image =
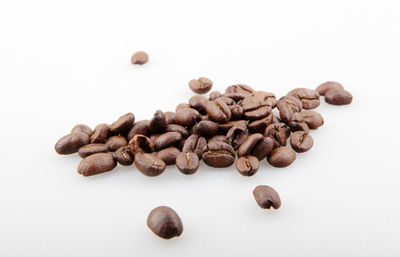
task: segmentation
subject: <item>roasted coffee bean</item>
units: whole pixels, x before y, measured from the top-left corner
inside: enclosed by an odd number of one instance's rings
[[[343,85],[339,84],[341,83],[330,81],[323,83],[319,85],[316,89],[317,92],[322,96],[324,96],[326,92],[332,89],[344,89]]]
[[[131,58],[131,63],[134,64],[139,64],[141,65],[147,63],[149,57],[147,53],[142,51],[137,51],[139,52],[134,53]]]
[[[176,163],[176,159],[177,157],[181,152],[178,148],[172,147],[168,147],[170,148],[166,148],[158,152],[157,153],[157,157],[158,157],[165,162],[166,165],[173,165]]]
[[[190,107],[204,113],[205,111],[205,106],[206,104],[209,100],[205,97],[202,95],[195,95],[189,99],[189,103]]]
[[[276,105],[276,99],[274,94],[266,92],[260,91],[258,91],[246,96],[241,103],[241,107],[242,106],[244,111],[244,115],[243,115],[246,119],[253,120],[258,120],[268,116],[271,112],[272,108]]]
[[[261,119],[267,116],[271,113],[272,108],[268,106],[264,106],[255,110],[249,111],[245,111],[243,117],[249,120],[256,120]]]
[[[170,239],[174,237],[177,237],[181,235],[183,231],[183,225],[181,220],[177,213],[172,209],[166,206],[161,206],[152,210],[149,215],[147,219],[147,226],[158,236],[164,239]]]
[[[228,140],[234,149],[235,150],[237,150],[240,146],[247,138],[249,134],[246,123],[244,122],[240,123],[239,123],[234,126],[228,131],[226,136]]]
[[[174,122],[174,118],[175,114],[174,112],[164,112],[164,114],[166,121],[166,125],[169,125],[173,123]]]
[[[135,119],[134,115],[131,113],[127,113],[119,118],[118,120],[111,124],[109,129],[110,129],[111,134],[116,135],[125,135],[129,132],[132,127],[134,123]]]
[[[208,114],[211,119],[215,121],[220,123],[224,123],[228,122],[231,118],[231,113],[230,109],[226,103],[224,102],[219,98],[215,100],[207,102],[206,107],[207,114]]]
[[[272,123],[274,124],[270,124],[266,129],[264,135],[268,137],[271,137],[275,142],[275,147],[284,146],[286,146],[287,139],[289,138],[291,131],[290,133],[290,128],[284,123]]]
[[[90,138],[90,142],[93,143],[105,143],[106,139],[107,140],[109,133],[109,125],[107,124],[100,124],[96,126],[92,135]]]
[[[330,104],[335,105],[346,105],[351,103],[353,98],[351,94],[347,91],[343,89],[332,89],[328,91],[327,91],[325,95],[325,101]]]
[[[190,80],[188,84],[192,91],[198,94],[204,94],[208,92],[212,88],[213,82],[209,79],[205,77],[200,77],[200,78],[196,80],[197,79]]]
[[[226,133],[234,126],[238,124],[244,123],[247,127],[247,122],[243,120],[239,120],[235,121],[230,121],[226,123],[222,124],[219,124],[219,129],[221,133]]]
[[[289,126],[294,128],[297,124],[295,123],[305,123],[308,125],[309,129],[313,129],[312,130],[316,129],[324,124],[324,120],[322,116],[322,115],[315,111],[311,110],[303,110],[302,112],[296,113],[293,114],[289,122]]]
[[[319,95],[317,91],[311,89],[303,88],[296,88],[288,93],[287,96],[291,96],[296,98],[300,100],[302,103],[302,107],[305,109],[313,109],[319,106],[320,104]]]
[[[271,153],[274,148],[275,144],[273,139],[269,137],[263,137],[262,140],[257,143],[253,148],[250,153],[250,155],[254,156],[260,160],[260,161],[265,158]]]
[[[269,209],[272,207],[275,209],[279,209],[281,205],[281,200],[278,193],[271,187],[264,185],[259,185],[254,189],[253,194],[256,201],[259,206],[264,209]]]
[[[231,111],[232,115],[231,119],[235,119],[236,120],[240,119],[243,115],[244,111],[243,108],[239,105],[237,104],[233,104],[235,105],[230,105],[229,107]]]
[[[158,137],[162,135],[161,133],[159,133],[155,134],[150,135],[150,137],[149,137],[152,142],[156,142],[155,141]]]
[[[241,174],[244,176],[253,176],[258,171],[259,167],[259,161],[256,157],[252,156],[242,156],[244,157],[240,157],[236,162],[236,168],[240,174]]]
[[[154,115],[149,124],[149,131],[152,133],[159,133],[164,132],[167,125],[166,123],[166,119],[163,112],[161,110],[157,110]]]
[[[62,154],[65,155],[75,153],[83,146],[88,144],[89,142],[89,137],[86,133],[80,132],[76,132],[67,135],[58,140],[56,144],[55,145],[55,150],[58,154]]]
[[[302,102],[298,99],[294,97],[290,96],[284,96],[277,102],[277,106],[279,110],[281,120],[287,123],[290,119],[293,113],[302,111]]]
[[[196,122],[196,120],[200,119],[200,114],[197,110],[190,108],[182,108],[177,111],[174,118],[174,123],[181,125],[185,127],[189,127],[193,126]]]
[[[292,134],[290,138],[290,142],[292,147],[296,152],[301,153],[305,152],[311,149],[313,145],[313,139],[308,133],[301,131],[297,131]]]
[[[285,146],[281,146],[281,147],[276,148],[272,151],[267,160],[272,166],[281,168],[286,167],[293,163],[296,159],[296,155],[295,151],[290,148]]]
[[[189,104],[185,103],[180,103],[182,104],[177,105],[175,109],[175,113],[184,108],[191,108]]]
[[[154,143],[147,137],[143,135],[137,134],[139,135],[135,135],[129,142],[129,146],[132,154],[135,155],[138,153],[143,153],[141,152],[150,153],[154,152]]]
[[[110,171],[114,168],[115,168],[117,163],[112,154],[110,153],[96,153],[85,158],[81,161],[78,167],[78,173],[83,175],[84,176],[90,176]]]
[[[189,136],[189,134],[188,130],[184,127],[180,125],[176,124],[169,124],[171,125],[167,125],[166,130],[166,132],[177,132],[181,134],[183,138],[185,138]]]
[[[254,92],[255,92],[255,90],[248,86],[243,84],[235,84],[237,85],[233,85],[226,88],[224,95],[225,96],[234,100],[234,101],[238,101],[243,99],[248,95]]]
[[[186,175],[190,175],[194,173],[198,170],[199,166],[199,160],[198,156],[194,153],[193,152],[189,152],[183,153],[183,152],[179,154],[176,159],[176,165],[179,171]]]
[[[288,125],[290,128],[292,132],[299,131],[303,131],[307,133],[309,133],[309,129],[310,130],[307,124],[308,123],[302,122],[289,122]]]
[[[263,139],[263,135],[259,133],[258,133],[248,136],[247,138],[240,146],[237,153],[238,157],[246,156],[250,155],[251,152],[256,145]]]
[[[128,140],[131,140],[134,136],[139,134],[147,136],[150,134],[149,127],[150,121],[148,120],[140,120],[142,121],[135,122],[132,128],[128,134],[127,137]]]
[[[216,134],[218,130],[218,124],[212,121],[211,121],[203,120],[205,121],[201,121],[194,126],[193,129],[193,133],[207,138],[212,136]]]
[[[271,114],[264,118],[260,120],[256,120],[248,124],[248,128],[251,133],[259,133],[263,134],[267,126],[273,123],[273,115],[271,112]]]
[[[128,145],[128,143],[125,137],[121,136],[112,136],[107,140],[105,144],[111,152],[117,151],[120,147]]]
[[[100,153],[106,153],[109,151],[108,147],[104,144],[100,144],[96,143],[94,144],[90,144],[83,146],[80,149],[79,147],[78,153],[81,158],[84,158],[93,154]]]
[[[214,136],[209,139],[208,138],[208,143],[217,142],[223,142],[229,144],[230,144],[229,140],[228,139],[225,135],[216,135]]]
[[[133,164],[134,160],[134,158],[130,150],[129,146],[124,146],[120,148],[114,153],[114,158],[116,159],[118,163],[124,166],[129,166]]]
[[[90,137],[93,133],[93,130],[88,126],[83,124],[79,124],[75,126],[74,126],[71,131],[70,133],[81,132],[86,134]]]
[[[202,156],[205,163],[209,166],[217,168],[227,167],[231,166],[234,162],[235,158],[235,152],[233,148],[233,147],[228,144],[221,142],[215,142],[207,144],[204,148],[203,154]]]
[[[154,142],[155,150],[158,151],[163,149],[174,145],[178,145],[181,140],[183,139],[182,135],[178,132],[167,132],[157,137],[157,138]]]
[[[236,103],[233,99],[226,97],[222,96],[220,97],[215,100],[219,99],[219,100],[224,102],[225,104],[229,106],[232,105],[236,104]]]
[[[208,100],[213,101],[218,98],[222,96],[222,94],[220,92],[216,91],[212,91],[209,95],[209,96]]]
[[[135,154],[134,162],[137,169],[142,173],[147,176],[153,177],[156,176],[160,175],[165,170],[166,166],[166,164],[160,158],[153,154],[149,153],[143,153],[139,152]]]
[[[204,148],[207,143],[205,138],[195,134],[193,134],[187,138],[184,145],[183,144],[182,152],[186,153],[187,152],[193,152],[198,155],[199,159],[201,159],[203,154]]]

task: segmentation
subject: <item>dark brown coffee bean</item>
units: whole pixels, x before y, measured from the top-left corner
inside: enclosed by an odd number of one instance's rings
[[[154,152],[154,143],[147,137],[143,135],[137,134],[139,135],[135,135],[129,142],[129,146],[132,154],[135,155],[138,153],[143,153],[141,152],[150,153]]]
[[[149,124],[149,131],[152,133],[160,133],[164,132],[167,125],[166,123],[166,119],[163,112],[161,110],[157,110],[154,115]]]
[[[214,101],[218,99],[221,101],[222,101],[227,105],[229,105],[227,106],[233,105],[237,103],[232,99],[227,97],[222,96],[218,98],[214,100]]]
[[[204,149],[204,148],[207,143],[205,138],[195,134],[193,134],[187,138],[184,145],[183,144],[182,152],[186,153],[189,152],[194,152],[201,160]]]
[[[181,134],[183,138],[185,138],[189,136],[189,134],[188,130],[184,127],[180,125],[176,124],[169,124],[171,125],[167,125],[166,130],[168,132],[177,132]]]
[[[169,125],[173,123],[174,122],[174,118],[175,114],[174,112],[164,112],[164,114],[166,121],[166,125]]]
[[[182,104],[177,105],[175,109],[175,113],[184,108],[191,108],[189,104],[185,103],[180,103]]]
[[[211,119],[215,121],[220,123],[224,123],[228,122],[231,118],[231,113],[230,109],[226,103],[224,102],[219,98],[215,100],[207,102],[206,107],[207,114],[208,114]]]
[[[86,134],[90,137],[93,133],[93,130],[88,126],[83,124],[79,124],[75,126],[74,126],[71,131],[70,133],[81,132]]]
[[[198,80],[194,79],[190,81],[189,82],[189,86],[193,92],[197,93],[198,94],[204,94],[208,92],[212,88],[213,82],[209,79],[205,77],[200,77]]]
[[[234,126],[238,124],[244,123],[247,127],[247,122],[243,120],[239,120],[235,121],[230,121],[226,123],[220,124],[219,125],[219,129],[221,133],[226,133]]]
[[[125,137],[121,136],[112,136],[107,140],[105,144],[111,152],[117,151],[120,147],[128,145],[128,143]]]
[[[83,145],[80,149],[79,147],[78,153],[81,158],[84,158],[93,154],[100,153],[107,153],[109,149],[108,148],[105,144],[89,144],[84,146]]]
[[[255,92],[255,90],[248,86],[243,84],[235,84],[237,85],[233,85],[226,88],[224,95],[225,96],[234,100],[234,101],[238,101],[243,99],[248,95],[254,92]]]
[[[86,134],[82,132],[76,132],[67,135],[58,140],[56,144],[55,145],[55,150],[58,154],[62,154],[65,155],[75,153],[83,146],[88,144],[89,142],[89,136]]]
[[[327,91],[325,95],[325,101],[330,104],[335,105],[346,105],[351,103],[353,98],[351,94],[347,91],[343,89],[334,89]]]
[[[228,140],[234,149],[235,150],[237,150],[240,146],[247,138],[249,134],[246,123],[244,122],[240,122],[242,123],[239,123],[234,126],[228,131],[226,136]]]
[[[134,53],[131,58],[131,63],[134,64],[139,64],[141,65],[147,63],[149,57],[147,53],[142,51],[137,51],[139,52]]]
[[[292,134],[290,138],[290,142],[292,147],[296,152],[301,153],[305,152],[311,149],[313,145],[313,139],[310,135],[305,132],[301,131],[297,131]]]
[[[247,138],[240,146],[237,153],[238,157],[246,156],[250,155],[251,152],[256,145],[263,139],[263,135],[258,133],[248,136]]]
[[[251,155],[259,159],[260,161],[267,157],[272,151],[274,148],[275,144],[273,139],[269,137],[263,137],[262,140],[261,140],[256,144],[255,145],[250,152],[250,156]]]
[[[153,177],[156,176],[160,175],[165,170],[166,166],[166,164],[160,158],[153,154],[149,153],[143,153],[139,152],[135,154],[134,162],[137,169],[142,173],[147,176]]]
[[[271,187],[264,185],[259,185],[254,189],[253,194],[257,203],[261,208],[265,209],[269,209],[272,207],[275,209],[279,209],[281,205],[281,200],[278,193]]]
[[[233,104],[235,105],[230,105],[229,107],[231,111],[232,115],[231,119],[235,119],[236,120],[240,119],[243,115],[244,111],[243,108],[239,105],[237,104]]]
[[[202,95],[195,95],[189,99],[189,103],[190,107],[204,113],[205,111],[205,106],[206,104],[209,100],[205,97]]]
[[[309,128],[307,124],[308,123],[302,122],[291,122],[289,121],[288,125],[290,128],[292,132],[299,131],[303,131],[307,133],[308,134],[310,129]]]
[[[147,226],[158,236],[164,239],[170,239],[174,237],[177,237],[181,235],[183,231],[183,225],[181,220],[177,213],[172,209],[166,206],[161,206],[152,210],[149,215],[147,219]]]
[[[249,111],[245,111],[243,117],[249,120],[256,120],[261,119],[267,116],[271,113],[272,108],[268,106],[264,106],[255,110]]]
[[[158,152],[157,153],[157,157],[158,157],[165,162],[166,165],[173,165],[176,163],[176,159],[177,157],[181,152],[178,148],[172,147],[168,147],[170,148],[166,148]]]
[[[259,161],[256,157],[252,156],[242,156],[244,157],[240,157],[236,162],[236,168],[240,174],[241,174],[244,176],[252,176],[257,173],[257,172],[259,168]]]
[[[293,163],[295,161],[296,157],[296,153],[290,148],[285,146],[281,146],[281,147],[276,148],[272,151],[267,160],[272,166],[281,168],[286,167]]]
[[[229,144],[230,144],[229,140],[228,139],[225,135],[216,135],[214,136],[209,139],[208,138],[208,143],[217,142],[223,142]]]
[[[245,112],[255,110],[261,107],[268,106],[272,109],[276,104],[276,98],[274,94],[272,93],[261,91],[256,91],[258,92],[253,92],[253,93],[246,96],[243,100],[241,104]]]
[[[218,130],[218,124],[212,121],[210,121],[204,120],[206,121],[201,121],[194,126],[193,129],[193,133],[207,138],[212,136],[216,134]]]
[[[302,112],[296,113],[293,114],[290,121],[289,120],[289,125],[290,127],[294,127],[298,124],[295,123],[302,123],[302,122],[307,124],[309,128],[313,130],[316,129],[324,124],[324,120],[321,114],[315,111],[311,110],[303,110]]]
[[[290,119],[293,113],[300,112],[302,109],[302,102],[298,99],[294,97],[290,96],[284,96],[277,102],[277,106],[279,110],[281,120],[287,123]]]
[[[106,139],[107,140],[109,133],[109,125],[107,124],[100,124],[95,127],[94,132],[90,138],[90,142],[93,143],[105,143]]]
[[[158,151],[171,146],[179,144],[179,142],[183,139],[181,134],[178,132],[167,132],[157,137],[157,138],[154,142],[155,150]]]
[[[203,161],[209,166],[217,168],[227,167],[231,166],[234,162],[235,158],[235,152],[232,146],[229,145],[222,142],[215,142],[207,144],[204,148],[203,155]]]
[[[127,113],[119,118],[118,120],[111,124],[109,129],[110,129],[111,134],[116,135],[125,135],[129,132],[132,127],[134,123],[135,119],[134,115],[131,113]]]
[[[188,175],[194,174],[198,169],[199,167],[199,159],[197,155],[195,153],[191,152],[183,153],[183,152],[179,154],[176,159],[176,165],[179,171],[181,171],[183,174]]]
[[[96,153],[85,158],[81,161],[78,167],[78,173],[83,175],[84,176],[90,176],[110,171],[117,165],[116,161],[111,153]]]
[[[134,160],[134,158],[130,150],[129,146],[124,146],[120,148],[114,153],[114,158],[116,159],[118,163],[124,166],[129,166],[133,164]]]
[[[295,89],[290,91],[287,95],[287,96],[291,96],[296,98],[300,100],[302,103],[302,107],[305,109],[313,109],[319,106],[320,104],[319,95],[317,91],[311,89],[303,88],[297,88]]]
[[[212,91],[209,95],[209,96],[208,100],[213,101],[218,98],[222,96],[222,94],[220,92],[216,91]]]
[[[200,113],[196,110],[191,108],[181,108],[183,109],[179,109],[175,114],[174,123],[181,125],[185,127],[189,127],[193,126],[200,117]]]
[[[260,120],[256,120],[248,124],[248,128],[251,133],[259,133],[263,134],[264,133],[267,126],[273,123],[273,115],[271,112],[271,114],[264,118]]]
[[[264,136],[269,137],[271,137],[275,142],[275,147],[284,146],[286,146],[287,139],[289,138],[291,132],[289,127],[284,123],[273,123],[268,126],[265,131]]]
[[[127,137],[128,140],[130,140],[136,135],[140,134],[146,136],[147,136],[150,134],[149,127],[150,121],[148,120],[143,120],[135,122],[132,128],[128,134]]]
[[[316,89],[316,90],[320,95],[324,96],[326,92],[332,89],[344,89],[343,85],[339,84],[341,83],[330,81],[323,83],[319,85]]]

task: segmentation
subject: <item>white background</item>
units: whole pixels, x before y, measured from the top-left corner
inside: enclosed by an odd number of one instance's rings
[[[248,256],[398,256],[400,223],[399,114],[400,7],[397,1],[191,1],[54,1],[48,0],[28,1],[16,0],[0,2],[0,157],[0,256]],[[59,156],[54,151],[54,143],[77,123],[86,123],[92,127],[101,122],[110,123],[131,110],[138,120],[150,118],[157,109],[173,110],[178,103],[185,102],[193,95],[187,86],[188,80],[205,75],[214,81],[214,90],[223,91],[226,86],[236,83],[246,83],[259,90],[270,91],[279,97],[298,86],[313,88],[327,80],[338,80],[354,95],[354,102],[348,106],[330,106],[323,101],[318,110],[325,117],[325,125],[312,133],[315,144],[310,152],[297,155],[296,163],[285,169],[273,168],[263,160],[258,174],[249,178],[241,176],[233,167],[218,170],[202,165],[195,175],[185,176],[171,166],[158,178],[145,177],[133,167],[119,167],[109,173],[86,178],[75,172],[80,159],[77,155]],[[184,221],[183,236],[168,241],[157,238],[147,227],[145,221],[151,209],[160,205],[168,205],[175,209]],[[282,207],[278,210],[263,210],[256,205],[251,192],[259,183],[275,187],[282,197]],[[130,64],[130,55],[137,50],[146,50],[151,60],[141,67]]]

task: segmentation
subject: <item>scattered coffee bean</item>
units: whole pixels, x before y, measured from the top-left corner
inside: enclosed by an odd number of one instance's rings
[[[307,133],[303,131],[297,131],[293,133],[290,138],[290,142],[292,147],[296,152],[301,153],[305,152],[311,149],[313,145],[313,138]]]
[[[114,153],[114,157],[118,163],[124,166],[129,166],[133,164],[134,160],[134,158],[130,150],[129,146],[122,146]]]
[[[296,157],[296,153],[290,148],[285,146],[281,146],[281,147],[276,148],[272,151],[267,160],[272,166],[280,168],[286,167],[293,163],[295,161]]]
[[[311,89],[303,88],[296,88],[288,93],[287,96],[291,96],[296,98],[300,100],[302,103],[302,107],[305,109],[313,109],[319,106],[320,104],[319,95],[317,91]]]
[[[279,209],[281,205],[281,200],[278,193],[271,187],[264,185],[259,185],[254,189],[253,194],[256,201],[259,206],[264,209],[269,209],[272,207],[275,209]]]
[[[81,132],[86,134],[90,137],[93,133],[93,130],[88,126],[83,124],[79,124],[75,126],[74,126],[71,131],[70,133]]]
[[[78,167],[78,173],[83,175],[84,176],[90,176],[110,171],[115,167],[117,163],[112,154],[110,153],[96,153],[85,158],[81,161]]]
[[[157,110],[154,115],[149,124],[149,131],[152,133],[159,133],[164,132],[167,125],[166,123],[166,119],[163,112],[161,110]]]
[[[132,127],[127,136],[127,139],[130,140],[136,135],[140,134],[141,135],[147,136],[150,134],[149,127],[150,121],[148,120],[142,120],[134,123],[133,127]]]
[[[134,115],[131,113],[127,113],[119,118],[119,119],[110,125],[109,129],[112,135],[125,135],[129,132],[132,127],[134,123],[135,119]]]
[[[284,123],[274,123],[269,125],[266,129],[264,134],[266,137],[270,137],[273,139],[275,143],[275,147],[284,146],[286,146],[287,139],[289,138],[291,131],[290,133],[290,128]]]
[[[141,65],[147,63],[148,59],[149,59],[148,54],[142,51],[137,51],[139,52],[134,53],[131,58],[131,63],[134,64],[139,64]]]
[[[204,149],[202,157],[205,163],[209,166],[217,168],[227,167],[231,166],[234,162],[235,158],[235,152],[233,148],[233,147],[228,144],[221,142],[215,142],[207,144],[204,148]]]
[[[158,151],[163,149],[174,145],[178,145],[179,143],[182,139],[182,135],[178,132],[167,132],[157,137],[154,141],[155,150]]]
[[[298,122],[299,123],[306,123],[309,128],[313,130],[316,129],[324,124],[324,120],[322,116],[322,115],[315,111],[311,110],[303,110],[302,112],[296,113],[293,114],[290,121],[289,122],[289,126],[292,127],[296,127]]]
[[[174,123],[181,125],[185,127],[190,127],[194,125],[199,118],[200,120],[200,114],[197,110],[190,108],[180,108],[175,114]]]
[[[200,135],[193,134],[187,138],[184,145],[183,144],[182,152],[186,153],[188,152],[192,152],[196,154],[199,158],[200,160],[202,157],[202,153],[203,155],[204,148],[207,143],[205,138],[200,136]]]
[[[226,136],[228,140],[234,149],[235,150],[237,150],[240,146],[247,138],[249,134],[246,123],[244,122],[242,122],[235,125],[230,129],[228,131]]]
[[[353,98],[351,94],[347,91],[343,89],[331,89],[325,93],[325,101],[330,104],[335,105],[346,105],[351,103]]]
[[[332,89],[344,89],[343,85],[339,84],[341,83],[330,81],[323,83],[319,85],[316,89],[317,92],[322,96],[324,96],[326,92]]]
[[[207,113],[211,119],[217,122],[222,123],[228,122],[231,118],[231,113],[230,109],[226,103],[222,100],[219,98],[215,100],[207,102],[206,107],[206,108]]]
[[[212,121],[206,120],[202,121],[201,121],[194,126],[193,129],[193,133],[207,138],[212,136],[216,134],[218,130],[218,124]]]
[[[129,142],[129,146],[132,154],[135,155],[138,153],[143,153],[143,152],[147,153],[151,153],[154,152],[154,143],[147,137],[143,135],[137,134],[139,135],[135,135]]]
[[[160,158],[155,155],[150,153],[145,153],[139,152],[135,154],[134,162],[137,169],[145,175],[148,176],[152,177],[160,175],[165,170],[166,166],[166,165]]]
[[[274,117],[272,113],[266,117],[259,120],[256,120],[248,124],[248,128],[251,133],[259,133],[263,134],[268,125],[272,124],[273,123],[273,119]]]
[[[108,137],[109,133],[109,125],[107,124],[100,124],[96,126],[92,135],[90,138],[90,142],[93,143],[105,143]]]
[[[175,211],[169,207],[165,206],[161,206],[152,210],[149,215],[147,219],[147,226],[158,236],[164,239],[170,239],[174,237],[178,237],[182,234],[183,230],[183,225],[181,219]]]
[[[176,159],[177,157],[181,152],[178,148],[172,147],[168,147],[170,148],[166,148],[157,152],[157,157],[158,157],[165,162],[166,165],[173,165],[176,163]]]
[[[244,176],[253,176],[258,171],[259,167],[259,159],[253,156],[242,156],[244,157],[240,157],[236,162],[236,167],[239,173],[243,175]]]
[[[65,136],[58,140],[55,146],[55,150],[58,154],[62,154],[65,155],[75,153],[83,146],[88,144],[89,142],[89,137],[86,133],[80,132],[75,132]]]
[[[128,145],[128,143],[125,137],[121,136],[112,136],[107,140],[105,144],[111,152],[117,151],[120,147]]]
[[[211,90],[213,84],[211,80],[205,77],[200,77],[200,78],[196,80],[196,79],[189,81],[189,86],[193,92],[197,93],[198,94],[204,94]]]
[[[100,153],[106,153],[109,151],[108,147],[104,144],[100,144],[96,143],[94,144],[88,144],[79,148],[78,153],[81,158],[84,158],[93,154]]]
[[[195,95],[189,99],[189,103],[190,107],[204,113],[205,111],[205,106],[206,104],[209,100],[205,97],[202,95]]]
[[[183,174],[188,175],[195,173],[198,170],[199,166],[199,159],[197,155],[195,153],[191,152],[183,152],[179,154],[176,159],[176,165],[179,171],[181,171]]]
[[[241,145],[237,153],[238,157],[246,156],[251,155],[256,157],[260,160],[264,159],[266,157],[271,153],[274,148],[274,141],[273,139],[269,137],[265,137],[261,134],[260,133],[256,133],[249,136]]]
[[[302,109],[302,102],[298,99],[294,97],[290,96],[283,96],[277,103],[277,107],[279,111],[281,120],[287,123],[290,119],[293,114],[293,113],[300,112]]]

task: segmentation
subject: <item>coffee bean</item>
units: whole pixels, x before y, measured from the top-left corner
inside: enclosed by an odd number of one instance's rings
[[[260,160],[264,159],[267,156],[271,153],[274,148],[274,143],[273,139],[269,137],[265,137],[261,134],[260,133],[256,133],[251,135],[243,142],[239,148],[237,153],[238,157],[247,156],[252,155],[250,156],[254,156]]]
[[[131,58],[131,63],[134,64],[139,64],[141,65],[147,63],[148,59],[149,59],[148,54],[142,51],[137,51],[139,52],[134,53]]]
[[[296,155],[294,151],[290,148],[285,146],[281,146],[281,147],[276,148],[272,151],[267,160],[272,166],[281,168],[286,167],[293,163],[296,159]]]
[[[154,143],[147,137],[143,135],[137,134],[139,135],[135,135],[129,142],[129,146],[132,154],[135,155],[138,153],[143,153],[141,152],[150,153],[154,152]]]
[[[256,157],[252,156],[242,156],[244,157],[240,157],[236,162],[236,167],[239,173],[243,175],[244,176],[253,176],[258,171],[259,167],[259,161]]]
[[[235,158],[235,152],[233,148],[233,147],[228,144],[221,142],[214,142],[206,145],[204,148],[202,157],[205,163],[209,166],[217,168],[227,167],[231,166],[234,162]]]
[[[261,133],[263,134],[267,126],[273,123],[273,114],[271,113],[266,117],[259,120],[256,120],[248,124],[248,128],[251,133]]]
[[[127,113],[119,118],[118,120],[111,124],[109,129],[110,129],[111,134],[116,135],[125,135],[129,132],[132,127],[134,123],[135,119],[134,115],[131,113]]]
[[[147,219],[147,226],[158,236],[164,239],[170,239],[174,237],[177,237],[181,235],[183,231],[183,225],[181,220],[177,213],[172,209],[166,206],[161,206],[152,210],[149,215]]]
[[[238,124],[244,123],[245,125],[246,126],[247,126],[247,122],[243,120],[239,120],[235,121],[230,121],[226,123],[220,124],[219,125],[219,129],[221,133],[226,133],[234,126]]]
[[[246,156],[250,155],[251,152],[256,145],[263,139],[263,135],[258,133],[248,136],[247,138],[240,146],[237,153],[238,155],[238,157]]]
[[[126,139],[131,140],[135,135],[139,134],[147,136],[150,134],[149,127],[150,121],[148,120],[143,120],[135,122],[132,128],[129,132]]]
[[[175,114],[174,112],[164,112],[164,114],[166,121],[166,125],[169,125],[173,123],[174,122],[174,118]]]
[[[332,89],[344,89],[343,85],[339,84],[341,83],[330,81],[323,83],[319,85],[316,89],[316,90],[320,95],[324,96],[326,92]]]
[[[166,130],[166,132],[177,132],[181,134],[183,138],[185,138],[189,136],[189,134],[188,130],[184,127],[180,125],[176,124],[169,124],[171,125],[167,125]]]
[[[78,153],[81,158],[84,158],[93,154],[100,153],[107,153],[109,149],[108,148],[105,144],[100,144],[96,143],[94,144],[90,144],[83,146],[80,149],[79,147]]]
[[[130,150],[129,146],[122,146],[114,153],[114,157],[117,161],[120,164],[124,166],[129,166],[133,164],[134,160],[134,158]]]
[[[247,138],[249,134],[246,123],[244,122],[240,122],[242,123],[239,123],[234,126],[228,131],[226,136],[228,140],[234,149],[235,150],[237,150],[240,146]]]
[[[83,146],[88,144],[89,142],[89,136],[86,134],[82,132],[76,132],[67,135],[58,140],[56,144],[55,145],[55,151],[59,154],[65,155],[75,153]]]
[[[193,134],[187,138],[184,145],[183,144],[182,152],[186,153],[188,152],[192,152],[196,154],[199,158],[200,160],[202,157],[202,153],[203,155],[204,148],[207,143],[205,138],[195,134]]]
[[[92,135],[90,138],[90,142],[93,143],[105,143],[106,139],[107,140],[109,133],[109,125],[107,124],[100,124],[96,126]]]
[[[315,111],[311,110],[303,110],[302,112],[296,113],[293,114],[289,122],[289,126],[291,127],[295,127],[298,123],[305,123],[308,125],[309,129],[316,129],[324,124],[324,120],[322,116],[322,115]]]
[[[207,102],[206,107],[207,114],[208,114],[211,119],[217,122],[222,123],[228,122],[231,118],[231,113],[230,109],[226,103],[224,102],[219,98],[215,100]]]
[[[235,119],[236,120],[240,119],[243,115],[244,111],[242,107],[241,106],[237,104],[232,104],[234,105],[230,105],[229,107],[231,111],[232,115],[231,119]]]
[[[309,128],[307,124],[308,123],[302,122],[289,122],[288,125],[290,128],[292,132],[299,131],[303,131],[307,133],[308,134],[310,129]]]
[[[220,92],[216,91],[212,91],[209,95],[209,96],[208,100],[213,101],[218,98],[222,96],[222,94]]]
[[[134,162],[137,169],[142,173],[147,176],[153,177],[156,176],[160,175],[165,170],[166,166],[166,165],[160,158],[155,155],[150,153],[145,153],[139,152],[135,154]]]
[[[269,125],[266,129],[264,134],[266,137],[270,137],[273,139],[275,143],[275,147],[284,146],[286,146],[287,139],[289,138],[291,131],[290,133],[290,128],[284,123],[274,123]]]
[[[161,133],[156,133],[158,134],[151,134],[150,137],[149,137],[152,142],[156,142],[155,141],[158,137],[162,135]]]
[[[301,153],[305,152],[311,149],[313,145],[313,139],[308,133],[301,131],[297,131],[292,134],[290,138],[290,142],[292,147],[296,152]]]
[[[227,97],[222,96],[218,98],[214,100],[214,101],[218,99],[223,102],[227,105],[229,105],[227,106],[233,105],[237,103],[232,99]]]
[[[149,124],[149,131],[152,133],[159,133],[164,132],[167,125],[166,123],[166,119],[163,112],[161,110],[157,110],[154,115]]]
[[[346,105],[351,103],[353,98],[351,94],[347,91],[343,89],[332,89],[328,91],[327,91],[325,95],[325,101],[330,104],[335,105]]]
[[[279,209],[281,205],[281,200],[278,193],[271,187],[264,185],[259,185],[254,189],[253,194],[256,201],[259,206],[264,209],[269,209],[272,207],[275,209]]]
[[[230,144],[229,140],[228,139],[225,135],[216,135],[214,136],[209,139],[208,138],[208,143],[217,142],[223,142],[229,144]]]
[[[81,132],[86,134],[90,137],[93,133],[93,130],[88,126],[83,124],[79,124],[75,126],[74,126],[71,131],[70,133]]]
[[[275,95],[271,93],[260,91],[258,91],[246,96],[241,103],[241,107],[242,106],[244,111],[244,115],[243,115],[246,119],[253,120],[258,120],[268,116],[271,112],[272,108],[276,105],[276,102]]]
[[[157,157],[158,157],[165,162],[166,165],[173,165],[177,162],[176,161],[177,156],[182,152],[177,148],[173,147],[169,147],[159,151],[158,153],[157,151]]]
[[[320,104],[319,95],[317,91],[311,89],[303,88],[296,88],[288,93],[287,96],[291,96],[296,98],[300,100],[302,103],[302,107],[305,109],[313,109],[319,106]]]
[[[125,146],[128,144],[128,143],[125,137],[121,136],[112,136],[107,140],[105,144],[111,152],[117,151],[120,147]]]
[[[78,167],[78,173],[83,175],[84,176],[90,176],[110,171],[117,165],[116,161],[111,153],[96,153],[85,158],[81,161]]]
[[[190,107],[204,113],[205,111],[205,106],[206,104],[209,100],[205,97],[202,95],[195,95],[189,99],[189,103]]]
[[[193,133],[207,138],[212,136],[216,134],[218,130],[218,124],[212,121],[204,120],[205,121],[201,121],[194,126],[193,129]]]
[[[191,108],[189,104],[185,103],[180,103],[182,104],[177,105],[175,111],[175,112],[179,112],[178,111],[184,108]]]
[[[176,132],[166,132],[158,137],[154,142],[155,150],[158,151],[163,149],[174,145],[178,145],[181,140],[182,140],[182,136],[180,133]]]
[[[277,102],[277,106],[279,110],[281,120],[287,123],[290,119],[293,113],[300,112],[302,109],[302,102],[298,99],[294,97],[290,96],[284,96]]]
[[[179,171],[186,175],[190,175],[194,173],[198,170],[199,166],[199,159],[197,155],[195,153],[191,152],[187,152],[185,153],[183,152],[179,154],[176,159],[176,165]]]
[[[234,100],[234,101],[238,101],[243,99],[248,95],[254,92],[255,92],[255,90],[248,86],[243,84],[235,84],[237,85],[233,85],[226,88],[224,95],[225,96]]]
[[[211,80],[205,77],[200,77],[200,78],[196,80],[196,79],[189,81],[189,86],[193,92],[197,93],[198,94],[204,94],[211,90],[213,84]]]
[[[191,108],[183,108],[181,109],[180,109],[176,112],[174,120],[174,123],[181,125],[185,127],[189,127],[193,126],[200,117],[200,113],[196,110]]]

